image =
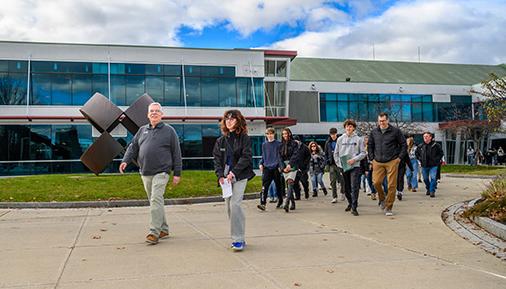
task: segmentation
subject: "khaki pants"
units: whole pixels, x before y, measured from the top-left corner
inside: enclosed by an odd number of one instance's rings
[[[385,176],[387,177],[388,187],[388,191],[386,197],[385,207],[387,210],[391,210],[396,196],[398,169],[400,160],[398,158],[385,163],[378,162],[374,159],[372,163],[373,167],[373,174],[372,176],[373,180],[373,184],[375,188],[378,193],[379,201],[385,201],[385,193],[382,186]]]
[[[169,232],[169,227],[166,219],[164,207],[164,195],[167,184],[169,180],[169,174],[165,172],[150,176],[141,176],[144,186],[146,192],[149,200],[150,206],[151,219],[150,224],[150,233],[156,235],[154,236],[159,236],[161,230],[162,231]]]

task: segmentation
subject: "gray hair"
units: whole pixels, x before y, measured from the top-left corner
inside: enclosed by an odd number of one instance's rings
[[[156,105],[160,107],[160,111],[163,112],[162,105],[158,102],[154,102],[150,104],[149,103],[148,109],[148,113],[149,111],[151,106],[152,106]]]

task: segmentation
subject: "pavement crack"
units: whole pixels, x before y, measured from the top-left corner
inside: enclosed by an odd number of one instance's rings
[[[1,213],[0,214],[0,218],[1,218],[11,212],[11,210]]]
[[[87,210],[87,214],[85,216],[75,237],[73,243],[70,247],[70,249],[64,262],[59,271],[58,277],[54,287],[56,289],[59,285],[62,277],[64,273],[65,269],[74,250],[78,241],[82,231],[87,221],[89,216],[90,210]]]

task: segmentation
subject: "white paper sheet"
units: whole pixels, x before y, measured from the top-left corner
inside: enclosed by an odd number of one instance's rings
[[[232,196],[232,186],[230,182],[229,182],[227,178],[225,178],[223,184],[221,184],[223,199],[228,198]]]

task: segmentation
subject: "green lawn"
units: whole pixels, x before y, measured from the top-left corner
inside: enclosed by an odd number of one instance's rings
[[[41,201],[52,202],[105,200],[146,199],[146,196],[139,173],[121,175],[117,174],[96,176],[92,174],[85,174],[69,175],[65,174],[53,175],[41,175],[0,179],[0,202],[16,202]],[[168,186],[165,194],[166,198],[198,197],[220,195],[222,190],[217,186],[216,177],[212,171],[183,171],[181,181],[177,187]],[[261,177],[256,177],[248,183],[246,193],[257,192],[261,191]]]
[[[476,175],[506,175],[506,167],[502,166],[481,166],[456,165],[446,165],[442,167],[442,172],[445,173],[463,174]]]

